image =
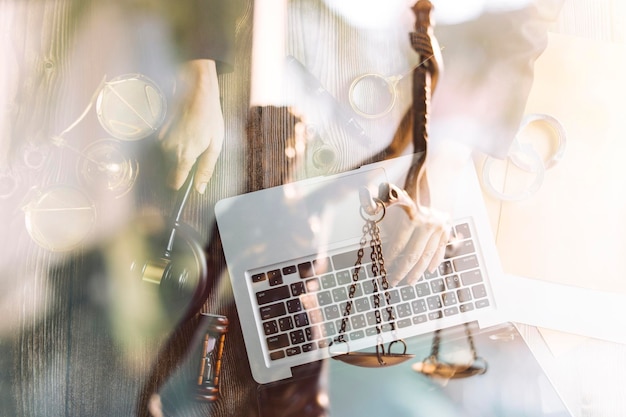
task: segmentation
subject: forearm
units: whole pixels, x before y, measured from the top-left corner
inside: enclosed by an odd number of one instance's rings
[[[179,67],[177,78],[177,87],[184,89],[191,94],[200,94],[204,92],[208,92],[215,91],[219,88],[217,76],[217,65],[215,61],[211,59],[193,59],[182,62]]]

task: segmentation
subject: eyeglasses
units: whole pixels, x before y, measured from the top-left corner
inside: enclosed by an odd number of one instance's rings
[[[523,119],[507,159],[527,177],[526,186],[514,191],[506,192],[498,191],[493,184],[491,176],[494,160],[490,156],[486,159],[482,171],[482,183],[486,190],[494,197],[504,201],[519,201],[529,198],[539,190],[544,180],[546,170],[552,168],[563,158],[566,147],[566,133],[564,128],[558,120],[552,116],[545,114],[528,114]],[[556,146],[550,147],[555,150],[549,154],[547,158],[543,159],[536,149],[531,143],[520,141],[519,137],[531,124],[538,124],[548,128],[548,133],[554,133],[550,136],[556,139]]]
[[[359,76],[353,80],[349,88],[348,96],[350,105],[355,112],[361,116],[367,118],[379,118],[389,113],[394,107],[398,98],[398,85],[401,80],[408,75],[412,74],[414,70],[430,60],[435,55],[431,55],[420,62],[407,71],[398,75],[386,76],[376,73],[367,73]]]

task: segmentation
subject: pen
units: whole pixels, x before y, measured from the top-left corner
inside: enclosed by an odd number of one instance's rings
[[[303,78],[305,89],[332,111],[330,112],[345,129],[351,135],[366,141],[370,141],[370,139],[365,131],[355,118],[351,111],[350,111],[333,97],[321,84],[319,80],[312,74],[306,68],[302,63],[290,54],[286,59],[287,61],[287,68],[293,71]]]

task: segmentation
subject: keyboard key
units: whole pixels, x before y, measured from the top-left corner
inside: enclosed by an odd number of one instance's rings
[[[439,296],[437,295],[436,296],[428,297],[427,300],[426,299],[429,310],[433,310],[440,309],[442,306],[441,300]]]
[[[424,277],[427,279],[431,279],[435,278],[439,276],[437,268],[435,271],[431,272],[427,270],[424,273]]]
[[[351,272],[351,278],[354,282],[355,279],[354,276],[355,272],[357,275],[357,281],[363,281],[367,279],[367,275],[366,270],[364,266],[362,266],[358,268],[352,268],[350,274]]]
[[[276,269],[278,270],[272,270],[267,272],[268,279],[270,287],[271,286],[282,285],[283,283],[283,278],[280,270]]]
[[[469,224],[465,223],[461,224],[460,224],[455,227],[456,234],[458,239],[466,239],[471,237],[471,234]]]
[[[321,284],[318,278],[313,278],[306,281],[306,288],[307,292],[316,292],[320,290],[321,288]]]
[[[325,306],[330,304],[333,302],[331,292],[329,291],[322,291],[324,292],[319,292],[317,295],[319,305],[321,306]]]
[[[452,305],[457,304],[457,300],[456,296],[454,292],[446,292],[448,293],[444,293],[440,296],[442,296],[443,305],[447,307]]]
[[[350,272],[351,271],[344,270],[346,271],[340,271],[336,273],[336,277],[338,285],[346,285],[352,283],[352,276]]]
[[[323,339],[317,342],[319,348],[322,349],[327,348],[329,347],[332,340],[331,338],[326,338],[328,339]]]
[[[302,327],[307,326],[310,324],[306,313],[299,313],[293,316],[293,317],[296,327]]]
[[[315,308],[318,307],[317,298],[316,294],[306,294],[300,296],[300,300],[304,309],[306,310],[310,310]]]
[[[270,359],[273,360],[277,360],[281,359],[285,357],[285,352],[282,350],[278,351],[272,352],[270,354]]]
[[[459,301],[459,302],[463,303],[471,300],[472,298],[471,293],[469,288],[464,288],[457,290],[457,297]]]
[[[313,276],[314,275],[312,266],[311,262],[306,262],[302,263],[297,265],[299,266],[297,266],[300,277],[304,279],[305,278],[309,278]]]
[[[384,293],[384,297],[387,302],[387,304],[392,305],[394,305],[400,302],[401,302],[400,292],[396,289],[392,290],[387,291]]]
[[[466,304],[463,304],[459,306],[459,308],[462,313],[471,311],[475,308],[474,307],[471,302]]]
[[[404,286],[400,288],[400,292],[402,300],[405,301],[411,300],[415,298],[416,296],[414,288],[410,286]]]
[[[459,313],[459,309],[456,307],[450,307],[452,308],[448,308],[444,309],[444,315],[447,316],[455,315]]]
[[[258,292],[256,294],[258,304],[261,305],[272,303],[278,301],[289,298],[290,296],[289,287],[285,286],[278,287]]]
[[[359,329],[366,327],[366,320],[364,315],[360,314],[359,315],[351,316],[351,320],[352,328],[356,330]]]
[[[321,277],[321,283],[323,288],[326,289],[334,287],[337,285],[334,274],[326,274]]]
[[[472,288],[472,293],[475,299],[486,297],[487,293],[486,292],[485,286],[482,284],[481,284],[473,287]]]
[[[284,317],[278,320],[278,323],[280,331],[283,332],[290,330],[292,330],[294,327],[293,321],[292,321],[291,317],[287,316],[289,317]]]
[[[333,300],[338,303],[339,302],[344,301],[348,299],[348,295],[346,290],[344,287],[340,287],[332,290],[332,292]]]
[[[253,283],[257,283],[265,280],[266,278],[266,277],[265,273],[259,273],[257,274],[253,274],[251,277]]]
[[[273,334],[278,333],[278,326],[276,320],[271,320],[273,321],[264,322],[263,325],[265,335],[269,335],[268,336]]]
[[[366,336],[370,337],[378,334],[378,329],[375,327],[370,327],[365,329]]]
[[[265,320],[281,316],[286,314],[285,303],[280,303],[264,306],[260,308],[260,314],[262,319]]]
[[[454,272],[450,261],[444,261],[439,265],[438,270],[440,275],[443,276],[448,275]]]
[[[455,289],[461,287],[461,283],[460,279],[458,275],[453,275],[445,278],[446,286],[449,289]]]
[[[353,304],[355,304],[351,301],[350,300],[343,302],[339,303],[338,307],[341,315],[344,316],[355,313],[354,312],[354,308]],[[349,308],[347,307],[350,306]]]
[[[324,321],[324,317],[321,309],[317,309],[309,312],[309,319],[312,324],[316,324],[320,323]]]
[[[385,323],[387,324],[383,324],[381,327],[382,332],[390,332],[394,330],[395,330],[395,325],[390,323]]]
[[[354,301],[354,308],[355,308],[357,312],[362,312],[370,309],[370,305],[368,299],[366,298],[359,298]]]
[[[412,322],[410,318],[406,318],[406,319],[399,320],[397,323],[398,328],[403,328],[408,327],[410,326]]]
[[[340,320],[335,321],[335,325],[338,333],[345,333],[350,331],[351,329],[350,322],[351,321],[342,319]],[[342,332],[342,326],[346,326],[345,327]]]
[[[412,312],[411,307],[409,303],[405,303],[397,306],[397,310],[398,318],[403,318],[412,315]]]
[[[418,296],[419,297],[423,297],[427,296],[431,294],[429,284],[426,282],[422,282],[415,285],[416,292]]]
[[[313,351],[317,349],[317,345],[314,343],[306,343],[301,346],[303,352],[305,353]]]
[[[349,338],[350,336],[350,340],[357,340],[361,339],[365,337],[365,332],[362,330],[361,330],[354,332],[350,333]]]
[[[381,316],[384,321],[390,322],[395,320],[397,316],[396,312],[394,307],[388,307],[382,310],[381,311]]]
[[[290,285],[292,295],[295,297],[305,293],[306,291],[304,283],[300,282],[295,282]]]
[[[327,322],[319,326],[319,328],[321,333],[321,337],[330,337],[335,335],[337,331],[337,330],[334,323],[332,322]]]
[[[377,270],[376,274],[372,269],[373,265],[369,260],[366,264],[365,259],[362,265],[362,266],[367,273],[367,277],[372,278],[379,278],[382,276],[380,270]]]
[[[289,275],[294,274],[297,272],[297,269],[295,265],[293,265],[284,267],[283,266],[282,273],[285,276]]]
[[[383,294],[379,292],[370,296],[370,302],[373,308],[382,307],[386,305],[386,302]]]
[[[332,260],[335,270],[339,270],[349,268],[354,266],[357,260],[357,254],[358,250],[352,250],[354,251],[349,251],[345,253],[339,254],[332,256]]]
[[[291,340],[291,344],[295,345],[298,344],[303,343],[307,340],[305,340],[305,335],[303,330],[296,330],[289,333],[289,339]]]
[[[460,276],[463,283],[463,285],[468,286],[481,282],[482,282],[483,278],[480,270],[478,269],[471,271],[462,273]]]
[[[489,306],[489,300],[487,299],[481,299],[483,300],[479,300],[475,303],[477,308],[484,308]]]
[[[313,261],[313,269],[315,274],[317,275],[321,275],[326,273],[332,270],[332,266],[330,262],[330,258],[326,257],[322,258],[319,258]]]
[[[413,323],[415,324],[419,324],[423,323],[427,321],[426,315],[421,315],[413,317]]]
[[[291,299],[286,302],[288,312],[291,313],[295,313],[301,311],[302,311],[302,305],[299,299]]]
[[[375,279],[368,279],[362,282],[363,293],[366,294],[372,294],[377,291],[378,291],[378,285]]]
[[[284,348],[288,346],[289,346],[289,337],[285,334],[278,334],[280,335],[271,336],[266,339],[268,348],[270,350],[274,350]]]
[[[440,319],[444,316],[443,315],[441,311],[435,311],[428,314],[429,321],[430,320],[435,320]]]
[[[348,296],[350,299],[350,294],[352,294],[351,298],[355,298],[360,297],[364,294],[363,293],[362,287],[360,283],[354,283],[346,287],[348,292]]]
[[[332,306],[325,307],[324,310],[325,315],[327,320],[331,320],[334,319],[339,318],[341,314],[337,305],[330,305]]]
[[[369,326],[374,326],[378,324],[382,323],[382,317],[380,313],[381,312],[377,310],[375,311],[370,311],[366,313],[366,319]]]
[[[305,334],[307,342],[308,341],[312,341],[320,338],[321,334],[320,330],[318,326],[313,326],[311,327],[307,327],[305,330]]]
[[[443,292],[445,289],[444,280],[440,278],[430,281],[431,289],[432,289],[432,293],[436,293]]]
[[[465,241],[460,241],[449,244],[446,248],[445,257],[446,259],[460,256],[465,255],[476,252],[474,244],[472,240],[463,240]]]
[[[477,268],[479,265],[478,260],[476,255],[471,255],[458,258],[452,260],[454,268],[457,272],[465,271],[470,269]]]
[[[414,300],[411,304],[414,314],[424,313],[427,309],[426,307],[426,303],[421,299],[417,299],[419,300]]]
[[[297,355],[301,353],[301,351],[300,347],[296,347],[298,346],[286,349],[286,352],[287,356],[293,356]]]

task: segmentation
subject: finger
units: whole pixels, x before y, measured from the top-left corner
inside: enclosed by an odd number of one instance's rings
[[[390,259],[397,257],[405,253],[405,249],[413,237],[415,231],[417,227],[415,222],[411,222],[407,221],[402,223],[399,225],[394,225],[394,230],[393,234],[394,238],[392,242],[390,242],[389,249],[386,253]]]
[[[443,261],[446,251],[446,246],[450,239],[450,228],[444,227],[439,241],[438,248],[432,258],[430,263],[427,268],[430,273],[434,272]]]
[[[439,228],[435,228],[429,237],[428,241],[421,253],[420,251],[418,261],[414,263],[406,275],[406,282],[410,284],[416,283],[422,276],[430,264],[433,257],[438,251],[439,247],[438,246],[440,241],[441,241]]]
[[[170,187],[176,190],[180,189],[189,175],[190,172],[195,162],[195,158],[184,156],[180,156],[176,161],[174,167],[169,171],[167,182]]]
[[[400,253],[395,262],[394,274],[390,280],[390,282],[394,285],[404,279],[414,266],[415,264],[419,262],[432,234],[430,225],[426,225],[426,227],[414,229],[410,240]]]
[[[194,185],[196,189],[200,194],[204,194],[207,184],[214,172],[217,161],[221,153],[223,139],[218,140],[213,140],[207,150],[199,157]]]

